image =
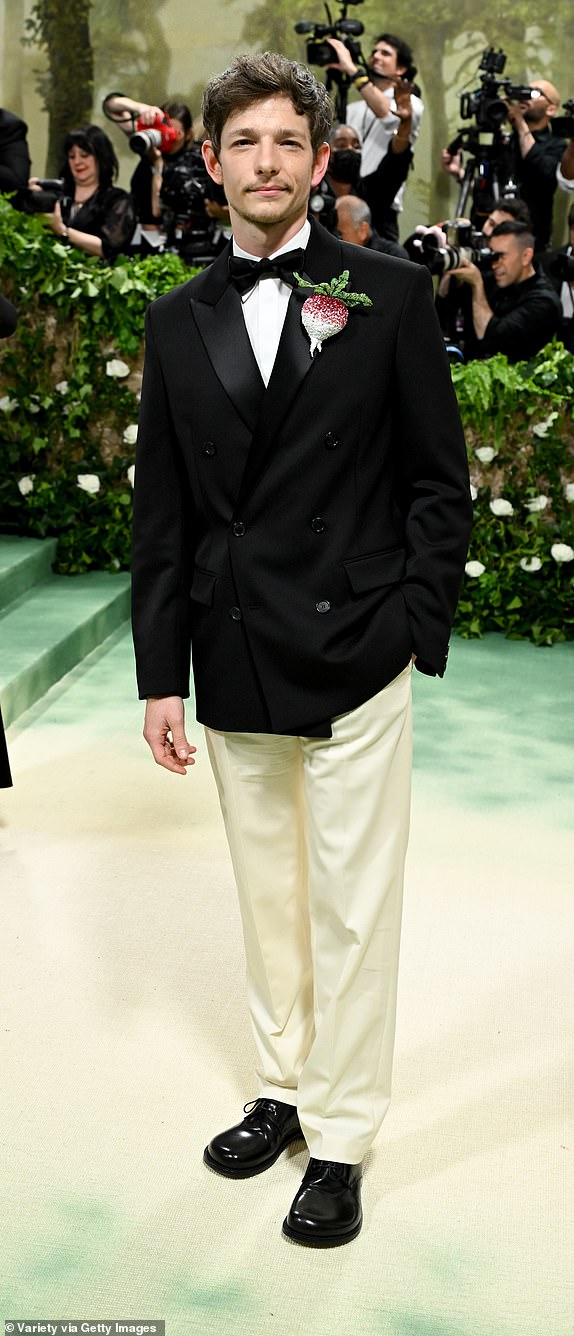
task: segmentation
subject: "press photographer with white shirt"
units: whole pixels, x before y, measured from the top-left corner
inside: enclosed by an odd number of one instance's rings
[[[369,73],[356,64],[343,42],[333,38],[328,39],[338,58],[330,67],[341,71],[349,77],[360,96],[359,101],[348,104],[346,121],[359,135],[362,144],[361,193],[370,206],[374,225],[380,234],[390,240],[398,240],[398,214],[403,210],[404,184],[390,204],[386,203],[380,207],[377,197],[377,174],[388,152],[410,152],[419,132],[424,106],[412,83],[416,73],[411,49],[403,39],[390,33],[383,33],[376,39],[368,61]]]

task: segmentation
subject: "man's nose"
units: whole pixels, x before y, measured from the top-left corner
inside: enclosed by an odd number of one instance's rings
[[[279,163],[278,150],[277,146],[273,140],[262,139],[257,146],[256,161],[255,163],[257,172],[267,175],[274,175],[279,169]]]

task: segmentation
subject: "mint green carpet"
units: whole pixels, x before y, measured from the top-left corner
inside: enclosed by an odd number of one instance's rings
[[[574,645],[545,650],[492,637],[471,644],[454,639],[444,682],[415,677],[416,762],[412,833],[407,876],[393,1105],[365,1168],[363,1233],[347,1248],[316,1253],[285,1242],[279,1230],[306,1163],[303,1152],[288,1153],[267,1174],[238,1184],[218,1178],[202,1167],[202,1149],[213,1133],[235,1121],[253,1090],[238,914],[216,797],[199,728],[190,727],[201,754],[185,780],[156,769],[141,737],[142,706],[136,701],[130,640],[122,630],[13,726],[8,737],[16,787],[0,795],[2,1037],[0,1127],[3,1191],[0,1249],[0,1318],[164,1318],[170,1336],[574,1336],[573,844],[573,725]]]

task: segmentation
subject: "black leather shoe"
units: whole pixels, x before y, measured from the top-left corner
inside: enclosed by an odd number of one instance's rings
[[[290,1239],[309,1246],[330,1247],[344,1244],[357,1236],[362,1225],[361,1190],[362,1164],[348,1164],[311,1158],[309,1165],[283,1226],[283,1231]]]
[[[271,1166],[290,1143],[303,1137],[296,1108],[280,1101],[260,1098],[245,1106],[246,1116],[243,1121],[215,1137],[204,1150],[204,1162],[213,1170],[228,1177],[241,1178],[256,1175]]]

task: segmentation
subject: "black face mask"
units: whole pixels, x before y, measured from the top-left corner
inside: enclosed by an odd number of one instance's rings
[[[362,155],[360,150],[348,149],[340,149],[332,152],[329,167],[329,173],[338,182],[356,185],[360,177],[361,159]]]

